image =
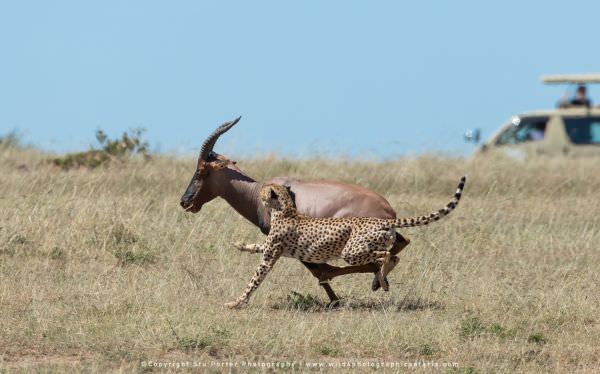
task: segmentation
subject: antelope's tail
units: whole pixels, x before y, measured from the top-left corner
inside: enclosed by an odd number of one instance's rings
[[[436,221],[445,216],[455,209],[458,204],[462,194],[466,180],[466,176],[463,176],[460,180],[456,191],[451,201],[443,208],[438,211],[432,213],[428,215],[419,216],[413,217],[409,217],[399,218],[395,220],[393,226],[397,228],[408,227],[422,226],[427,225],[432,222]]]

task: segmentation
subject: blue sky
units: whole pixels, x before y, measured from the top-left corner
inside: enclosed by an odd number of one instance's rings
[[[308,156],[315,154],[386,158],[431,151],[465,155],[473,148],[461,140],[465,129],[480,127],[485,137],[510,116],[521,111],[552,107],[564,88],[540,85],[540,74],[600,71],[599,23],[600,2],[532,1],[437,1],[410,2],[390,1],[171,1],[101,1],[5,1],[0,4],[0,134],[16,129],[27,142],[55,152],[85,150],[94,142],[94,131],[100,127],[113,137],[130,128],[143,126],[153,149],[169,153],[194,154],[206,135],[222,122],[242,114],[242,121],[218,142],[217,152],[240,156],[276,152],[292,156]],[[593,96],[600,88],[591,87],[590,94],[597,104],[600,98]]]

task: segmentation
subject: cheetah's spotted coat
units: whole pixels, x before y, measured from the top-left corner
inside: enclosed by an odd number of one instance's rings
[[[452,200],[443,208],[428,215],[407,218],[387,219],[363,217],[315,218],[299,215],[288,190],[282,185],[266,185],[260,192],[261,201],[266,207],[271,209],[271,229],[264,243],[244,245],[236,243],[238,250],[263,254],[263,258],[254,276],[241,296],[233,302],[225,305],[232,308],[237,308],[247,302],[252,292],[256,290],[280,256],[292,257],[309,263],[323,263],[335,258],[341,258],[351,265],[359,265],[377,262],[382,265],[377,277],[386,291],[388,286],[384,279],[388,272],[396,265],[398,258],[390,255],[389,249],[396,238],[395,228],[422,226],[438,220],[451,212],[459,202],[467,177],[462,177]]]

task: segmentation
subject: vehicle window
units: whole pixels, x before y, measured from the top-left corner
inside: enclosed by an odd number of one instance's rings
[[[512,122],[514,124],[500,134],[496,143],[498,145],[518,144],[521,143],[535,141],[539,141],[543,139],[545,134],[548,117],[538,117],[536,118],[514,118]]]
[[[567,134],[572,143],[577,144],[600,144],[600,117],[584,117],[580,118],[565,118],[564,120]]]

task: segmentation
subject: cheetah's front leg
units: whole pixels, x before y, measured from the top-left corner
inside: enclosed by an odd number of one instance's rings
[[[239,298],[232,302],[224,304],[229,308],[239,308],[248,302],[251,295],[258,287],[264,279],[282,253],[279,245],[275,248],[267,248],[263,254],[263,259],[256,271],[255,274],[246,288],[244,292]]]

